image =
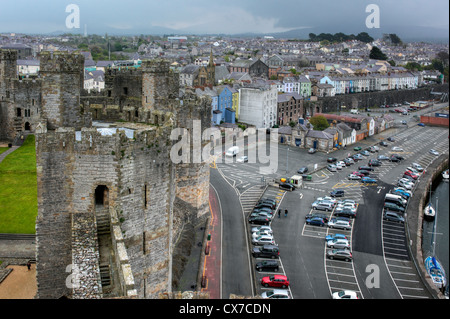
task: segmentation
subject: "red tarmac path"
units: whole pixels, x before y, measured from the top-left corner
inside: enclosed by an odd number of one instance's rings
[[[215,190],[212,186],[210,186],[209,197],[209,203],[211,215],[210,223],[208,226],[208,234],[210,234],[210,240],[207,240],[207,245],[205,251],[209,250],[209,254],[205,254],[202,271],[202,277],[206,276],[205,287],[200,290],[203,292],[209,292],[210,296],[210,299],[221,299],[221,223],[220,225],[221,217],[221,210],[220,203]]]

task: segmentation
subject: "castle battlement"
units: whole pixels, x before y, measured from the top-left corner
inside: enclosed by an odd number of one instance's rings
[[[62,51],[57,51],[53,52],[43,51],[40,56],[40,73],[57,73],[61,72],[70,73],[74,73],[83,72],[84,68],[84,56],[77,52],[73,53],[66,52]]]

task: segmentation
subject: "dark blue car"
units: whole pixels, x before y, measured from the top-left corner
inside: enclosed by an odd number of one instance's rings
[[[315,218],[307,219],[306,222],[307,224],[317,226],[321,226],[321,227],[325,226],[325,223],[323,219],[322,218],[314,217]]]

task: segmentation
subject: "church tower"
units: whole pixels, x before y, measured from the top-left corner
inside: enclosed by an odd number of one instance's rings
[[[212,49],[211,47],[210,57],[209,62],[206,68],[207,72],[207,84],[213,86],[215,85],[215,67]]]

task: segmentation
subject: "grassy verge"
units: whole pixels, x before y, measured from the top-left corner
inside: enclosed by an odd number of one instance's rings
[[[1,154],[9,149],[9,147],[0,147],[0,154]]]
[[[36,169],[35,146],[35,139],[34,135],[29,135],[23,145],[7,156],[0,164],[0,233],[14,233],[35,234],[35,221],[37,214],[37,190]]]

